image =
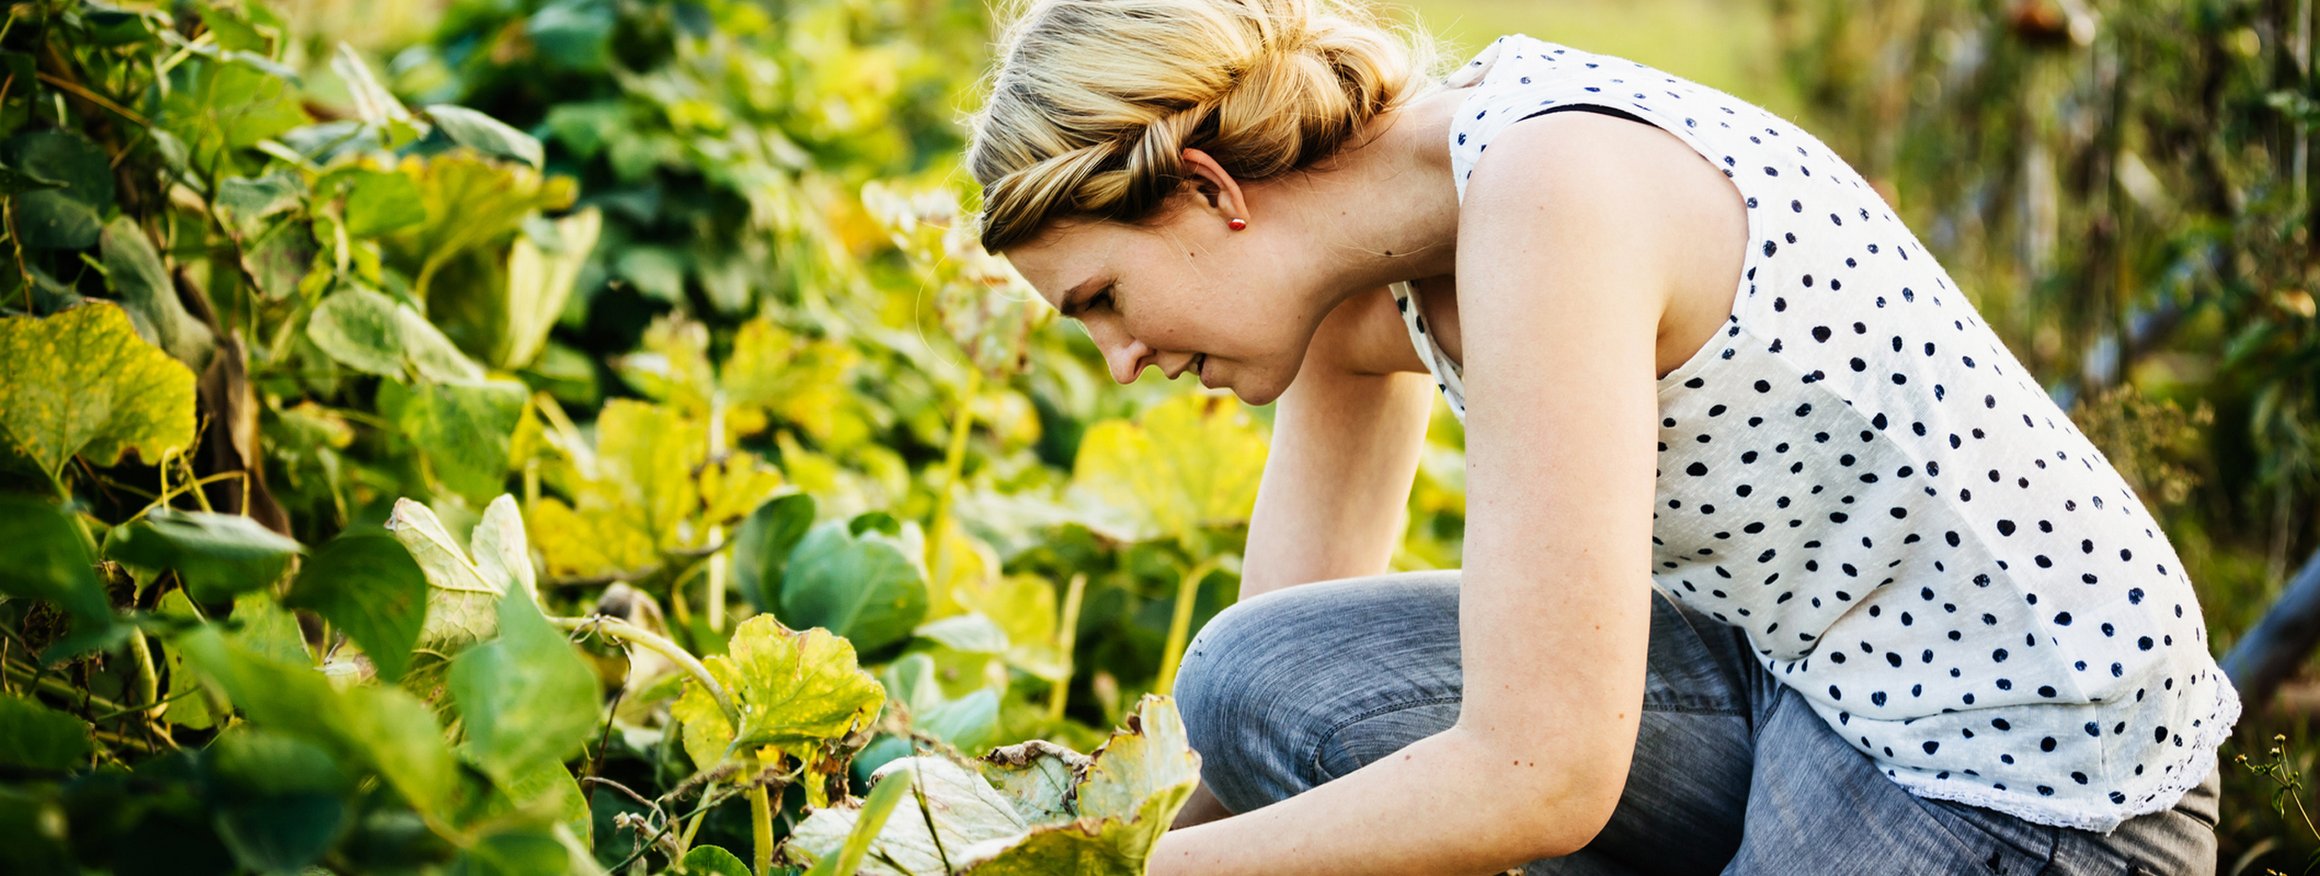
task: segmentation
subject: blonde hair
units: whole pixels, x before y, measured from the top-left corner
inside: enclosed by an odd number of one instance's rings
[[[979,240],[993,254],[1032,237],[1054,219],[1073,217],[1133,221],[1151,217],[1187,177],[1180,154],[1187,147],[1203,149],[1238,180],[1258,180],[1302,168],[1336,151],[1378,115],[1424,91],[1437,53],[1431,41],[1415,32],[1391,32],[1366,11],[1334,0],[1033,0],[1003,34],[990,99],[971,119],[967,167],[984,189]]]

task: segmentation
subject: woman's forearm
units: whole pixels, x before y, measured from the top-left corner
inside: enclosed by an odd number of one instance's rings
[[[1608,796],[1598,786],[1606,777],[1586,774],[1569,748],[1559,749],[1566,761],[1510,754],[1454,727],[1300,795],[1251,812],[1165,833],[1152,855],[1149,872],[1155,876],[1253,874],[1486,874],[1575,850],[1599,831],[1617,797],[1617,780]]]

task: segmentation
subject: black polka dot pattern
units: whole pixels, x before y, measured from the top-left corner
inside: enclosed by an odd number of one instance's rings
[[[1994,808],[2042,823],[2104,831],[2135,815],[2167,808],[2215,766],[2215,750],[2239,715],[2239,699],[2210,656],[2203,617],[2175,553],[2142,502],[1985,324],[1967,297],[1852,167],[1811,134],[1752,104],[1634,62],[1512,34],[1494,43],[1445,83],[1473,89],[1452,121],[1453,178],[1460,193],[1492,137],[1518,121],[1566,105],[1612,110],[1672,132],[1730,178],[1747,205],[1750,243],[1726,329],[1658,383],[1661,422],[1652,554],[1654,586],[1747,633],[1765,666],[1894,780],[1921,795]],[[1417,348],[1458,417],[1465,414],[1460,368],[1424,332],[1412,288],[1393,287]]]

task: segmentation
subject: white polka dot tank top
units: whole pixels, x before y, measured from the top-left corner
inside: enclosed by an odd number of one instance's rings
[[[1670,131],[1730,177],[1746,203],[1751,243],[1726,329],[1658,384],[1660,422],[1652,569],[1655,588],[1747,633],[1763,664],[1893,780],[1919,795],[1983,806],[2041,823],[2107,832],[2127,818],[2168,808],[2216,766],[2216,749],[2239,715],[2239,698],[2210,655],[2202,614],[2178,558],[2146,507],[1981,319],[1968,299],[1855,170],[1817,139],[1774,114],[1719,91],[1628,60],[1511,34],[1496,41],[1444,84],[1471,88],[1452,124],[1453,177],[1460,193],[1493,136],[1518,120],[1566,106],[1617,112]],[[1416,345],[1458,417],[1465,417],[1459,369],[1424,332],[1412,288],[1393,288]]]

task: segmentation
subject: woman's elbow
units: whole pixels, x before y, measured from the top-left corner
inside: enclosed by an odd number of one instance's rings
[[[1507,796],[1502,802],[1517,834],[1525,839],[1521,851],[1526,861],[1567,856],[1588,846],[1607,825],[1623,793],[1630,758],[1623,755],[1575,758],[1561,765],[1553,779],[1539,783],[1545,787]]]

